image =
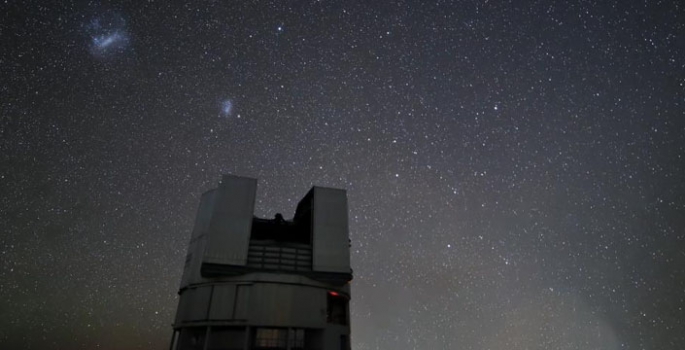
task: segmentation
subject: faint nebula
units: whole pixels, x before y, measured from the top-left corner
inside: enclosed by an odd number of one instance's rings
[[[129,46],[130,38],[128,33],[125,19],[120,14],[109,11],[92,18],[84,27],[90,39],[89,47],[89,51],[94,57],[104,59],[113,57],[124,52]]]
[[[222,117],[227,117],[231,116],[233,109],[233,103],[231,100],[227,99],[221,102],[220,107],[220,111],[219,115]]]

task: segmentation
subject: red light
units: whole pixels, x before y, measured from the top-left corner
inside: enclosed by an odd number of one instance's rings
[[[338,293],[333,291],[329,291],[329,294],[332,296],[339,296],[339,295]]]

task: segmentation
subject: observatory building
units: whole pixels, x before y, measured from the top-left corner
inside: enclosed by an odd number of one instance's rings
[[[225,175],[217,188],[203,193],[189,245],[179,292],[179,300],[170,350],[262,349],[267,350],[350,350],[350,323],[349,310],[351,271],[349,249],[347,199],[345,190],[320,187],[313,187],[298,204],[293,220],[286,220],[278,213],[273,220],[254,217],[254,209],[257,179]]]

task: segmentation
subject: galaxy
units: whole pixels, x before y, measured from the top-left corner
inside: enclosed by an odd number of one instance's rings
[[[227,117],[227,116],[231,116],[233,109],[233,102],[229,99],[225,100],[223,100],[220,105],[220,116]]]
[[[600,350],[685,349],[685,10],[680,1],[254,1],[88,2],[67,0],[50,2],[7,2],[1,3],[0,104],[0,349],[168,349],[185,257],[201,194],[216,186],[223,173],[258,178],[256,216],[271,218],[278,212],[291,219],[298,201],[314,185],[347,189],[353,277],[351,284],[351,345],[354,350],[468,349],[473,350]]]
[[[119,14],[115,12],[107,11],[102,14],[95,16],[84,26],[87,34],[90,40],[89,47],[90,53],[95,57],[103,59],[112,57],[122,53],[129,48],[129,44],[130,38],[128,33],[125,19]]]

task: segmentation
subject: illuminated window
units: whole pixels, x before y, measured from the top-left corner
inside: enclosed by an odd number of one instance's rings
[[[286,349],[287,341],[288,329],[268,328],[257,328],[255,335],[255,342],[254,344],[256,348],[279,349],[279,348]]]
[[[304,349],[305,339],[305,330],[303,329],[291,329],[293,328],[289,329],[289,345],[290,349]]]
[[[292,328],[288,329],[284,328],[257,328],[255,332],[254,345],[254,349],[267,349],[271,350],[282,349],[304,349],[305,343],[305,329],[296,329]]]

